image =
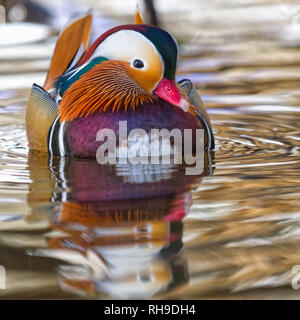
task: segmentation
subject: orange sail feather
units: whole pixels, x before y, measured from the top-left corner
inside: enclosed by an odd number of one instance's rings
[[[44,86],[44,89],[47,90],[51,89],[55,80],[65,72],[74,57],[82,44],[85,51],[89,44],[90,35],[91,31],[91,27],[92,15],[89,13],[85,15],[78,18],[67,25],[61,33],[58,38],[54,52]]]

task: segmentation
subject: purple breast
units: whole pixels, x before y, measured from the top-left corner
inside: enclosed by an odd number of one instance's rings
[[[112,112],[96,112],[86,117],[76,119],[70,122],[67,129],[67,146],[71,156],[75,157],[90,158],[95,158],[97,149],[103,142],[96,140],[98,131],[104,129],[113,129],[118,142],[119,132],[119,121],[127,121],[127,127],[128,133],[134,129],[143,129],[149,134],[152,129],[166,129],[171,130],[177,128],[183,133],[184,129],[193,129],[193,135],[197,128],[203,128],[197,117],[192,114],[161,100],[158,104],[151,103],[142,105],[135,110]],[[193,141],[196,139],[193,136]]]

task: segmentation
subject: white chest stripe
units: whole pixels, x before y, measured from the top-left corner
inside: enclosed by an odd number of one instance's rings
[[[51,128],[50,132],[48,145],[49,153],[52,154],[58,152],[58,155],[62,156],[66,156],[66,151],[64,141],[64,133],[65,121],[60,124],[59,121],[59,117],[57,117],[54,122]],[[57,143],[57,147],[55,151],[53,147],[54,143]]]
[[[59,148],[60,156],[65,156],[65,152],[64,139],[64,131],[65,121],[61,123],[59,130],[58,140],[59,144]]]
[[[53,137],[54,129],[59,118],[60,117],[57,117],[54,122],[51,128],[50,133],[48,147],[50,154],[53,154],[52,145],[52,141]]]

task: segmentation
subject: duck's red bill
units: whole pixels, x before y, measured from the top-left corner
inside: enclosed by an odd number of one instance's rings
[[[154,91],[154,92],[157,96],[170,103],[181,108],[183,111],[188,112],[190,103],[181,95],[178,88],[177,88],[174,80],[170,80],[163,78],[158,85]]]

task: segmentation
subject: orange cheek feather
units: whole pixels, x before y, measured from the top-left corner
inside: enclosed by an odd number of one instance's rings
[[[105,61],[84,74],[66,90],[60,103],[59,110],[60,121],[70,121],[79,117],[85,117],[97,111],[104,112],[109,109],[111,111],[117,111],[123,108],[126,110],[130,108],[134,109],[138,106],[144,103],[151,102],[156,99],[147,89],[148,86],[152,85],[153,77],[137,72],[131,68],[127,63],[120,61]],[[139,83],[143,83],[142,87]]]
[[[131,78],[132,78],[143,88],[148,92],[151,93],[155,88],[162,78],[162,67],[156,63],[149,68],[149,70],[141,70],[130,68],[129,69],[129,73]]]

